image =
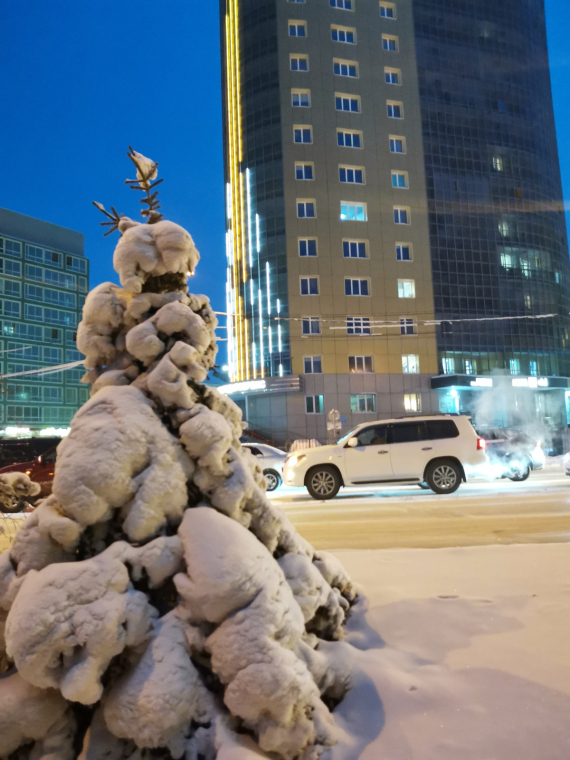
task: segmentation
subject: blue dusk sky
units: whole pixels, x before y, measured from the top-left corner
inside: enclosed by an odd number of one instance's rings
[[[189,229],[202,256],[192,289],[209,295],[216,310],[225,311],[224,205],[218,10],[217,0],[100,0],[94,3],[77,0],[3,0],[0,63],[3,108],[0,123],[0,206],[80,231],[85,234],[86,254],[91,262],[91,285],[117,279],[111,265],[115,236],[103,239],[99,223],[103,219],[90,202],[95,199],[130,216],[138,215],[138,196],[122,183],[133,174],[126,152],[129,145],[160,163],[159,175],[166,179],[160,187],[164,215]],[[546,0],[554,99],[565,196],[570,209],[570,0]]]

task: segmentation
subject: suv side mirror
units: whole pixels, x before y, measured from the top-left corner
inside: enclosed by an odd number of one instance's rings
[[[354,437],[348,440],[347,445],[348,447],[353,448],[358,447],[359,443],[358,438]]]

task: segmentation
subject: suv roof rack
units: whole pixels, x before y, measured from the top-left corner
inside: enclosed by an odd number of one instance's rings
[[[456,412],[454,413],[414,413],[403,416],[392,418],[399,420],[414,418],[435,417],[451,417],[468,416],[470,415],[461,414]]]

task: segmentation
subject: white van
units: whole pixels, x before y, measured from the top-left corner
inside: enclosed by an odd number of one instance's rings
[[[459,488],[461,481],[466,481],[469,472],[486,465],[485,440],[479,437],[466,416],[435,415],[412,418],[385,420],[360,424],[336,444],[295,452],[287,457],[284,468],[285,485],[300,487],[305,486],[314,499],[323,500],[333,498],[342,486],[414,483],[440,494],[451,494]]]

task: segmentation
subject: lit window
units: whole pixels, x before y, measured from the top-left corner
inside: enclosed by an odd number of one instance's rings
[[[560,273],[557,271],[554,272],[555,280],[556,284],[560,284]]]
[[[473,375],[477,374],[477,369],[476,362],[473,360],[465,360],[464,364],[465,366],[465,374],[469,375]]]
[[[356,113],[360,113],[360,96],[346,95],[337,93],[335,96],[335,106],[337,111],[342,111]]]
[[[343,240],[343,254],[344,258],[367,258],[367,241],[359,240]]]
[[[298,240],[299,248],[299,256],[304,257],[317,257],[317,238],[302,238]]]
[[[348,356],[349,366],[349,373],[373,373],[373,360],[371,356]]]
[[[525,294],[524,297],[525,307],[529,309],[532,307],[532,300],[530,294]]]
[[[367,203],[358,203],[341,201],[341,206],[340,219],[344,221],[346,220],[359,221],[367,221]]]
[[[318,277],[300,277],[300,294],[305,296],[308,295],[319,295],[319,286]]]
[[[415,393],[413,394],[404,394],[404,408],[406,412],[422,412],[421,398],[420,394]]]
[[[333,25],[331,28],[331,37],[332,41],[336,41],[349,44],[356,44],[356,30],[353,28],[349,28],[340,26]]]
[[[498,229],[500,234],[504,237],[508,237],[510,231],[508,222],[504,220],[501,220],[498,225]]]
[[[389,35],[382,35],[382,47],[384,50],[393,52],[398,51],[398,37]]]
[[[307,37],[307,26],[306,22],[302,21],[293,21],[289,20],[289,36],[296,37]]]
[[[392,176],[392,187],[400,189],[408,189],[409,186],[408,181],[408,172],[392,171],[391,178]]]
[[[385,73],[385,80],[387,84],[397,85],[401,85],[401,70],[397,69],[385,67],[384,71]]]
[[[416,331],[415,321],[411,318],[400,318],[400,331],[401,335],[414,335]]]
[[[334,74],[338,76],[358,78],[358,64],[353,61],[348,61],[337,59],[333,59],[333,68]]]
[[[370,318],[366,317],[347,317],[347,335],[371,335]]]
[[[501,266],[504,268],[509,269],[514,267],[513,258],[510,254],[502,253],[501,256]]]
[[[495,170],[500,172],[504,171],[504,167],[503,158],[500,156],[493,156],[492,163],[494,171]]]
[[[398,279],[398,298],[415,298],[415,280],[410,280]]]
[[[302,335],[316,335],[321,334],[321,328],[320,321],[318,317],[303,317],[302,320]]]
[[[314,199],[308,200],[303,200],[297,199],[297,214],[298,218],[316,218],[316,205]]]
[[[380,16],[384,18],[395,19],[396,17],[396,8],[395,4],[391,3],[384,2],[380,2]]]
[[[304,357],[304,370],[305,374],[322,374],[322,363],[321,356],[312,356],[310,357]]]
[[[337,130],[337,143],[339,147],[362,148],[362,132],[349,130]]]
[[[520,373],[520,360],[518,359],[511,359],[509,362],[510,374],[513,375],[519,375]]]
[[[396,257],[398,261],[412,261],[412,248],[411,244],[407,243],[396,243]]]
[[[350,11],[354,10],[354,0],[329,0],[331,7]]]
[[[405,374],[415,374],[419,373],[419,355],[402,355],[402,372]]]
[[[442,364],[443,374],[450,375],[455,374],[455,358],[442,358]]]
[[[314,180],[314,171],[313,173],[314,165],[311,163],[308,164],[304,163],[295,163],[295,176],[297,180]]]
[[[387,114],[389,118],[399,119],[403,119],[403,104],[399,102],[395,102],[387,101]]]
[[[301,71],[305,72],[309,70],[309,59],[307,55],[296,55],[290,55],[290,67],[292,71]]]
[[[308,125],[294,125],[294,143],[302,143],[309,144],[313,142],[312,133],[312,126]]]
[[[291,93],[292,99],[292,107],[310,107],[310,90],[292,89]]]
[[[531,376],[536,377],[538,374],[538,366],[536,361],[530,361],[529,364],[529,371]]]
[[[410,212],[409,208],[399,207],[394,207],[394,220],[395,224],[407,225],[410,224]]]
[[[350,296],[370,296],[368,279],[345,278],[345,295]]]
[[[394,153],[405,154],[406,152],[406,143],[404,137],[396,136],[390,136],[389,141],[390,148],[390,152]]]
[[[324,395],[312,395],[305,397],[306,407],[306,414],[320,414],[324,413]]]
[[[351,394],[350,398],[351,406],[351,413],[376,413],[376,394]]]
[[[344,167],[340,166],[339,169],[339,179],[341,183],[364,184],[364,169],[361,167]]]
[[[524,276],[529,277],[531,273],[530,268],[530,262],[527,260],[521,258],[520,263],[521,270]]]

